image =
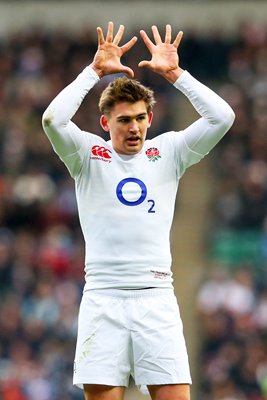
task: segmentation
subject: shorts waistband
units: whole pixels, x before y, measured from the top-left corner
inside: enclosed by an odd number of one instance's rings
[[[83,293],[99,294],[98,295],[114,297],[129,298],[154,297],[156,296],[169,295],[175,292],[173,288],[150,288],[144,289],[146,288],[142,289],[95,289],[87,290]]]

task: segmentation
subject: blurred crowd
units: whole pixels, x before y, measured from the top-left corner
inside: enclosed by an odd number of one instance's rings
[[[208,237],[209,269],[199,290],[197,302],[203,337],[201,352],[199,356],[200,368],[200,400],[267,400],[267,30],[251,24],[245,24],[240,27],[240,42],[229,51],[227,71],[227,80],[220,87],[221,94],[232,106],[236,115],[236,120],[230,132],[216,148],[213,159],[215,188],[212,204],[212,210]]]
[[[72,372],[78,308],[84,282],[83,270],[84,246],[79,226],[73,182],[63,164],[54,153],[41,127],[41,116],[48,104],[60,90],[73,80],[82,69],[91,61],[96,49],[96,34],[94,30],[83,30],[77,33],[61,31],[29,30],[0,38],[0,400],[78,400],[83,398],[82,392],[72,387]],[[236,121],[230,133],[216,149],[214,157],[216,188],[214,195],[213,213],[207,239],[211,259],[229,266],[214,269],[200,288],[198,306],[203,328],[203,348],[200,356],[201,372],[200,396],[207,400],[262,400],[267,397],[267,295],[265,267],[267,252],[266,186],[267,182],[267,60],[267,29],[244,23],[235,37],[226,37],[217,31],[204,36],[188,31],[183,40],[180,53],[181,65],[198,78],[216,89],[232,106],[236,114]],[[123,60],[135,69],[137,79],[155,90],[157,100],[154,122],[149,134],[154,135],[173,128],[177,119],[173,105],[177,96],[175,89],[161,78],[146,70],[136,69],[136,60],[147,59],[148,53],[143,44],[139,42]],[[85,100],[74,120],[81,128],[104,136],[99,125],[98,95],[111,77],[105,77]],[[244,246],[236,251],[233,238]]]

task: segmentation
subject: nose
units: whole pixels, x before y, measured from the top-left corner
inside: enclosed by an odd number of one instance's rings
[[[140,130],[139,129],[138,122],[136,120],[132,120],[129,125],[129,132],[136,133]]]

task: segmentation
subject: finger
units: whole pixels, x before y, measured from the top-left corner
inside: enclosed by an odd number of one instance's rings
[[[176,37],[173,43],[173,45],[177,48],[179,47],[181,40],[183,36],[183,32],[181,31],[180,30]]]
[[[108,29],[106,39],[107,42],[112,43],[113,37],[113,22],[110,21],[108,24]]]
[[[146,46],[150,52],[151,52],[151,51],[154,46],[153,42],[150,39],[144,30],[142,30],[141,29],[140,34]]]
[[[167,24],[166,26],[165,41],[166,44],[170,44],[171,42],[171,25]]]
[[[113,43],[116,45],[118,45],[123,35],[124,31],[124,26],[122,25],[120,25],[117,33],[115,37],[114,38]]]
[[[136,36],[133,37],[133,38],[121,47],[122,53],[123,54],[133,47],[134,45],[137,41],[138,40]]]
[[[162,42],[161,38],[159,34],[157,26],[153,25],[155,26],[152,26],[152,30],[156,46],[157,45],[162,43]]]
[[[105,41],[102,29],[100,27],[96,27],[98,28],[95,30],[97,30],[98,38],[98,45],[102,45]]]

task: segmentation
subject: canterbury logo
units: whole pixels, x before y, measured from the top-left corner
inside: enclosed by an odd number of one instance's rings
[[[93,159],[99,159],[105,161],[109,161],[111,158],[111,151],[108,149],[102,146],[100,146],[96,145],[92,147],[92,155],[96,157],[90,157]]]

